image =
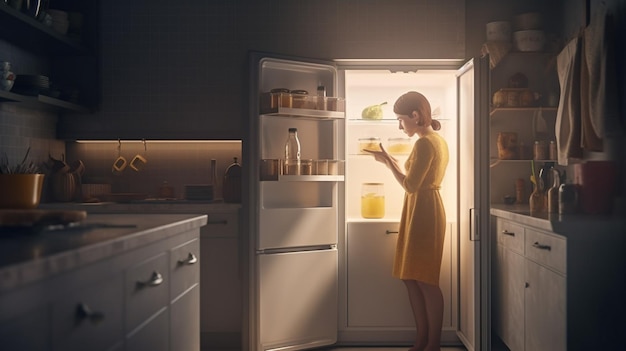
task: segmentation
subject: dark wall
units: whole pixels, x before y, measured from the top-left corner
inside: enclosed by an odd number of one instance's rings
[[[248,89],[246,79],[247,52],[253,50],[316,58],[463,58],[465,53],[465,0],[344,0],[310,1],[273,0],[263,1],[244,0],[226,1],[183,0],[110,0],[101,2],[102,101],[100,109],[94,114],[63,117],[58,131],[63,138],[105,138],[226,139],[243,137],[243,120]]]

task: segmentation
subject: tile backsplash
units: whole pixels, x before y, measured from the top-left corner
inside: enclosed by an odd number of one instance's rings
[[[184,186],[190,184],[207,184],[210,180],[210,159],[216,159],[218,188],[216,197],[221,197],[221,186],[224,174],[228,166],[233,163],[235,156],[241,164],[241,141],[154,141],[148,140],[144,143],[138,140],[128,141],[123,141],[89,142],[70,142],[66,144],[68,162],[74,162],[80,159],[85,165],[85,172],[83,176],[83,183],[103,183],[110,184],[112,193],[142,193],[152,197],[156,196],[158,188],[164,181],[174,188],[176,198],[184,198]],[[127,165],[121,172],[113,171],[113,164],[120,155],[129,163],[137,154],[148,160],[137,172]]]

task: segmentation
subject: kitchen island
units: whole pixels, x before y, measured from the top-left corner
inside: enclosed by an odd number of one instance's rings
[[[495,332],[511,350],[557,351],[619,348],[622,343],[621,331],[625,326],[623,317],[626,312],[626,304],[623,297],[626,293],[626,256],[626,220],[615,216],[587,215],[530,214],[527,206],[492,205],[492,250],[493,260],[492,307],[493,324]]]
[[[17,236],[5,234],[0,239],[0,345],[9,349],[38,350],[199,350],[199,293],[200,228],[207,224],[207,215],[173,214],[89,214],[81,224],[75,227]]]

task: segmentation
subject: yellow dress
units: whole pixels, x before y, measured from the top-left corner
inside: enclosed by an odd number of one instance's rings
[[[394,277],[406,280],[416,280],[438,286],[440,273],[446,225],[446,217],[443,203],[439,192],[448,162],[449,157],[447,144],[443,138],[436,133],[431,133],[417,140],[405,164],[406,176],[402,185],[405,190],[405,195],[392,273]]]

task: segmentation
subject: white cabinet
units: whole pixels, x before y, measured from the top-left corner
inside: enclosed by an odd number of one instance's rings
[[[147,234],[129,236],[128,242],[123,240],[110,244],[104,243],[101,250],[129,246],[133,248],[30,284],[0,293],[0,345],[8,350],[45,350],[49,351],[94,350],[110,351],[115,350],[137,351],[154,350],[199,351],[200,322],[199,317],[199,259],[199,228],[176,231],[175,227],[166,226],[163,232],[155,230]],[[151,235],[161,239],[151,240],[144,237]],[[83,254],[79,249],[74,256]]]
[[[401,281],[391,275],[399,224],[398,222],[349,222],[347,228],[347,280],[346,284],[347,296],[347,327],[355,333],[364,332],[358,338],[378,342],[408,342],[412,341],[415,326],[405,285]],[[449,225],[446,234],[440,281],[440,285],[444,298],[444,314],[443,329],[452,330],[453,320],[453,312],[452,251],[451,225]]]
[[[200,250],[203,258],[200,267],[200,273],[202,285],[200,292],[200,324],[203,348],[214,348],[222,346],[235,347],[240,346],[242,316],[241,273],[239,246],[239,209],[227,211],[209,211],[207,224],[201,231]]]
[[[567,350],[566,319],[566,256],[567,244],[565,239],[550,233],[541,232],[510,221],[498,218],[496,222],[497,238],[497,251],[494,272],[494,330],[511,351],[524,350],[544,350],[549,351]]]

